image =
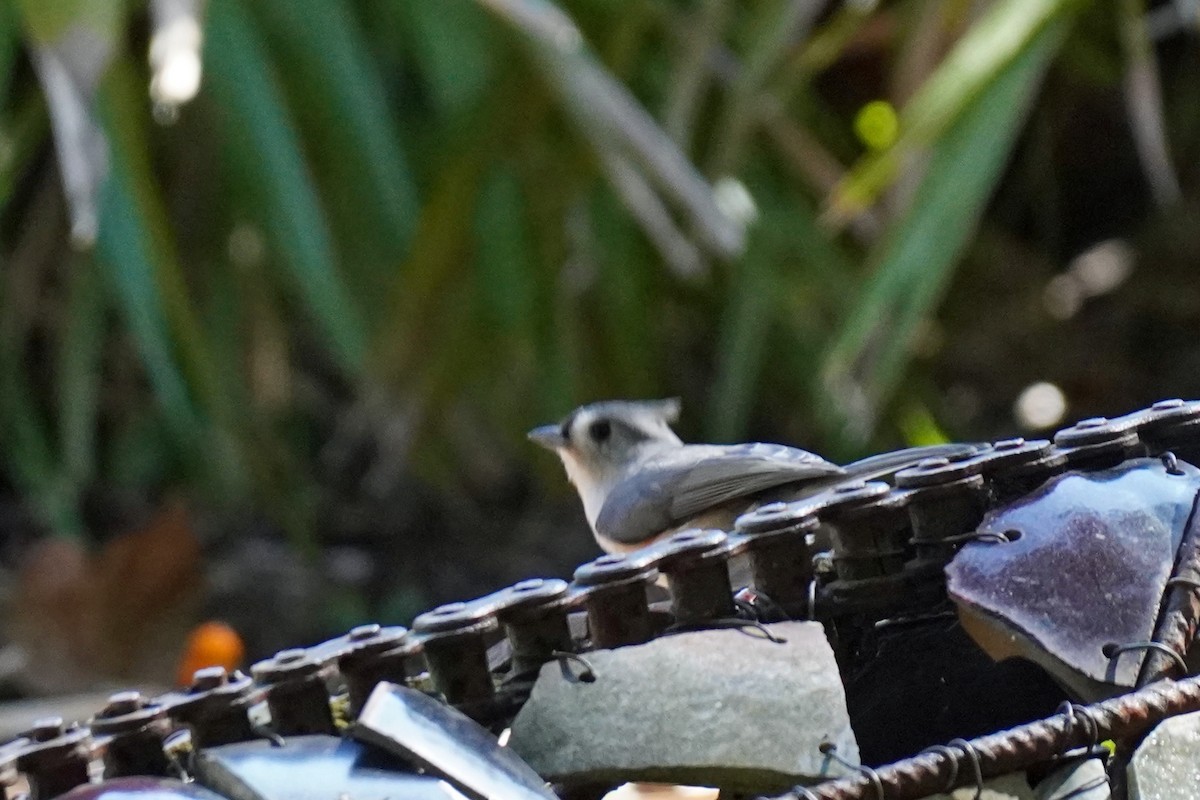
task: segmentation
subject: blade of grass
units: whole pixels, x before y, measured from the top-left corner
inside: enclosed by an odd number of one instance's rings
[[[6,101],[11,84],[11,80],[17,56],[20,51],[21,43],[21,34],[20,21],[14,3],[0,3],[0,108],[7,108]]]
[[[504,167],[492,170],[482,181],[473,227],[475,280],[480,292],[480,314],[485,323],[502,335],[509,336],[519,331],[525,322],[538,312],[534,304],[535,280],[526,214],[520,185],[512,170]]]
[[[40,218],[49,218],[49,227],[27,229],[10,263],[0,265],[0,307],[4,312],[0,326],[0,453],[8,476],[52,535],[79,539],[87,531],[78,510],[78,497],[65,479],[43,410],[45,403],[37,395],[31,380],[27,345],[37,313],[37,284],[41,275],[33,274],[43,269],[48,254],[43,250],[57,223],[46,204],[56,207],[58,202],[50,199],[57,191],[51,174],[44,174],[30,205]],[[0,207],[7,203],[12,185],[4,185],[0,190]],[[19,314],[15,313],[17,306],[32,306]]]
[[[12,478],[24,495],[30,498],[33,507],[52,535],[78,539],[84,536],[86,528],[76,504],[78,497],[68,486],[59,467],[48,432],[48,427],[28,382],[24,360],[9,341],[0,346],[0,367],[4,372],[4,379],[0,381],[0,438],[3,442],[4,457]]]
[[[32,93],[14,113],[5,117],[3,124],[10,151],[0,162],[0,196],[6,204],[17,182],[30,166],[32,160],[44,143],[49,132],[49,120],[44,102]]]
[[[160,400],[166,399],[170,429],[188,453],[185,463],[223,496],[244,489],[243,457],[230,434],[238,409],[218,382],[210,343],[192,303],[159,188],[149,160],[150,148],[146,127],[150,114],[143,89],[127,56],[114,62],[101,93],[101,116],[112,154],[111,181],[121,196],[108,202],[124,204],[125,209],[108,209],[125,221],[109,239],[102,230],[98,249],[115,292],[116,301],[138,338],[141,354]]]
[[[427,0],[393,0],[410,34],[405,41],[419,65],[422,79],[428,88],[438,114],[447,119],[452,119],[474,107],[488,90],[494,73],[495,47],[489,35],[487,19],[475,3],[468,0],[441,0],[433,4]]]
[[[136,179],[130,165],[131,154],[125,148],[126,143],[119,136],[110,138],[109,173],[101,194],[99,231],[96,252],[126,323],[138,344],[138,349],[152,387],[175,436],[181,442],[195,445],[202,428],[201,419],[188,390],[186,381],[175,358],[163,301],[155,274],[154,245],[145,225],[145,213],[135,183]],[[109,131],[116,131],[118,122],[109,119]]]
[[[373,355],[372,371],[389,384],[397,387],[426,354],[437,349],[431,321],[450,287],[461,279],[470,232],[469,227],[484,167],[482,147],[473,147],[440,173],[438,183],[432,188],[421,215],[410,255],[402,267],[389,299],[390,312],[381,332],[374,340],[377,350]]]
[[[988,92],[989,87],[1010,73],[1019,59],[1024,59],[1045,30],[1071,15],[1081,4],[1082,0],[1003,0],[994,5],[958,42],[939,68],[901,111],[899,133],[894,144],[886,150],[863,157],[829,200],[829,219],[836,223],[844,222],[873,202],[880,192],[890,184],[906,160],[938,139]]]
[[[339,274],[328,225],[302,153],[296,129],[284,101],[258,33],[240,0],[214,0],[209,11],[205,60],[214,97],[228,113],[224,134],[240,168],[239,175],[247,192],[260,199],[267,232],[286,265],[297,290],[342,367],[355,376],[362,371],[366,345],[363,320]]]
[[[676,276],[683,278],[695,278],[706,273],[708,266],[701,252],[684,233],[677,228],[669,210],[630,160],[601,142],[596,142],[598,157],[610,184],[621,198],[628,211],[638,222],[644,234],[654,245],[663,261]]]
[[[733,287],[720,324],[720,333],[717,346],[716,375],[710,396],[706,441],[730,441],[739,437],[747,426],[759,377],[767,351],[768,336],[777,308],[778,277],[774,267],[778,255],[769,241],[769,233],[758,226],[751,234],[747,253],[732,268]]]
[[[64,478],[50,426],[44,415],[47,400],[37,394],[29,344],[44,308],[39,302],[47,268],[56,263],[65,248],[59,237],[63,221],[59,187],[52,171],[41,171],[23,211],[43,224],[23,227],[11,252],[11,262],[0,264],[0,459],[4,461],[5,473],[52,535],[80,539],[86,530],[78,510],[77,497]],[[42,99],[31,92],[17,116],[28,118],[31,107],[43,108]],[[14,181],[0,182],[0,207],[7,206],[14,188]],[[36,148],[29,142],[15,146],[17,153],[32,153]],[[29,167],[23,159],[11,167],[14,175]],[[21,127],[25,135],[36,132],[27,125]],[[44,127],[39,141],[44,141]]]
[[[934,146],[928,169],[908,214],[895,224],[870,258],[877,265],[843,326],[835,336],[823,360],[818,405],[827,428],[843,441],[861,441],[872,431],[879,409],[895,388],[905,366],[915,328],[936,304],[997,180],[1018,133],[1028,105],[1069,24],[1064,17],[1041,29],[1017,59],[1008,65]]]
[[[844,290],[854,262],[818,224],[815,204],[783,177],[759,166],[747,177],[760,218],[751,228],[748,254],[731,269],[731,285],[721,317],[716,352],[716,375],[709,397],[706,435],[716,441],[738,441],[746,435],[755,403],[774,382],[789,396],[801,396],[812,389],[808,379],[817,369],[817,357],[793,344],[778,346],[778,341],[794,338],[811,344],[823,337],[822,321],[816,311],[823,303],[822,297],[838,297]]]
[[[93,478],[95,467],[96,427],[99,410],[99,394],[107,305],[98,266],[91,258],[77,258],[70,268],[67,309],[58,350],[56,387],[58,404],[58,420],[64,472],[75,487],[83,487]]]
[[[488,356],[475,369],[489,381],[486,390],[493,398],[490,423],[514,440],[525,430],[530,410],[527,402],[535,368],[536,319],[547,310],[537,302],[541,279],[533,226],[526,191],[513,164],[505,163],[492,168],[482,181],[472,229],[475,300],[473,331],[480,341],[489,341]]]
[[[119,147],[125,156],[122,166],[128,170],[128,180],[135,193],[141,216],[140,222],[153,262],[156,284],[175,353],[192,396],[208,414],[224,422],[232,416],[234,406],[227,402],[225,393],[218,385],[216,365],[211,343],[204,330],[192,300],[167,213],[163,193],[158,184],[150,161],[151,141],[147,127],[151,114],[142,82],[127,57],[113,63],[102,97],[106,134],[115,147]]]
[[[259,0],[253,7],[282,68],[278,72],[305,135],[311,139],[314,170],[325,177],[323,187],[332,200],[329,211],[341,221],[345,239],[376,242],[375,267],[390,275],[411,241],[418,210],[417,187],[403,146],[404,139],[389,107],[386,89],[348,2],[336,0]]]
[[[409,254],[388,293],[386,320],[372,340],[371,375],[395,389],[401,385],[427,353],[437,350],[432,320],[450,288],[464,274],[472,221],[483,177],[495,152],[511,145],[514,138],[521,135],[522,126],[541,117],[538,93],[530,93],[520,76],[511,77],[482,99],[445,148],[445,159],[421,209]]]
[[[659,362],[662,339],[653,326],[659,315],[657,304],[646,301],[656,293],[653,283],[655,275],[646,245],[612,193],[602,185],[597,185],[588,208],[592,229],[591,256],[600,266],[596,295],[597,321],[605,348],[603,363],[610,366],[613,376],[604,378],[606,387],[618,389],[614,394],[631,397],[649,397],[667,390],[660,376]],[[549,412],[560,415],[571,398],[563,398],[563,403]]]
[[[721,41],[721,36],[730,19],[734,6],[724,0],[703,0],[689,16],[677,46],[679,51],[673,71],[662,115],[664,128],[684,152],[690,150],[694,125],[704,93],[710,82],[709,60],[713,50]]]

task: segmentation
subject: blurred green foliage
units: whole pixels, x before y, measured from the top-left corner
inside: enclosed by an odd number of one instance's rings
[[[1152,53],[1139,7],[1060,0],[912,0],[882,4],[748,0],[211,0],[203,15],[203,86],[198,98],[178,109],[152,106],[144,54],[155,25],[142,3],[127,3],[100,86],[97,113],[110,149],[94,249],[71,250],[51,152],[49,108],[24,52],[50,44],[65,24],[90,19],[103,0],[41,0],[4,9],[0,24],[0,199],[4,200],[0,430],[5,472],[57,533],[82,534],[81,501],[92,486],[190,486],[218,504],[259,504],[296,532],[312,526],[324,471],[336,473],[369,441],[376,482],[401,469],[453,487],[531,459],[522,432],[593,398],[683,394],[693,435],[729,441],[765,428],[842,458],[899,441],[905,431],[938,436],[928,382],[910,378],[912,358],[1031,119],[1046,73],[1054,63],[1077,79],[1115,87]],[[856,114],[872,100],[896,108],[898,126],[887,147],[871,149],[854,136]],[[1166,149],[1151,125],[1138,144]],[[1157,95],[1133,111],[1161,114]]]

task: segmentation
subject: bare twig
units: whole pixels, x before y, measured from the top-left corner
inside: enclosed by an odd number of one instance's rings
[[[676,64],[664,109],[664,128],[677,144],[686,151],[690,144],[695,117],[702,96],[712,76],[707,67],[709,54],[717,45],[734,5],[727,0],[704,0],[703,4],[687,25],[680,44],[680,56]]]
[[[590,55],[575,24],[548,0],[477,0],[522,33],[554,89],[558,91],[567,110],[601,155],[607,150],[625,155],[629,164],[643,170],[660,192],[677,206],[699,244],[718,257],[731,258],[741,254],[746,239],[743,224],[725,215],[716,204],[712,188],[634,96]]]
[[[717,129],[711,173],[717,175],[727,174],[735,169],[747,136],[759,124],[752,110],[768,78],[781,64],[789,51],[806,38],[812,25],[824,4],[821,0],[786,0],[775,22],[761,26],[765,34],[747,50],[750,54],[730,89]]]
[[[788,117],[783,104],[773,91],[762,88],[748,105],[752,126],[746,133],[752,132],[755,126],[760,126],[793,172],[819,194],[826,195],[845,178],[846,169],[805,127]],[[719,86],[728,90],[738,83],[744,70],[743,62],[726,46],[716,43],[706,55],[704,67]],[[882,226],[875,212],[868,210],[854,219],[850,226],[851,234],[868,246],[877,239]],[[688,36],[684,20],[676,15],[664,15],[663,23],[668,32],[682,43]]]
[[[1140,161],[1155,200],[1161,206],[1173,204],[1180,198],[1181,191],[1171,160],[1163,113],[1161,85],[1157,66],[1150,40],[1142,0],[1125,0],[1121,3],[1122,19],[1121,27],[1122,39],[1128,61],[1124,84],[1124,91],[1132,132]]]

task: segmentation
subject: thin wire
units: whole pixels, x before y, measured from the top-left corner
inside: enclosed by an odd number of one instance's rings
[[[581,655],[564,651],[555,650],[550,654],[559,662],[564,678],[571,682],[580,681],[586,683],[596,682],[597,676],[595,670],[591,663]],[[573,662],[582,666],[584,671],[577,676],[569,669],[568,664]]]
[[[935,745],[924,749],[920,752],[936,753],[944,756],[950,768],[950,774],[947,780],[944,792],[948,794],[957,786],[957,782],[959,767],[958,757],[955,751],[951,748],[945,745]]]
[[[778,636],[771,631],[762,623],[758,621],[739,618],[717,618],[694,624],[683,624],[677,623],[668,627],[663,633],[672,634],[705,629],[754,629],[760,632],[765,639],[776,644],[783,644],[787,642],[786,638]]]
[[[1122,653],[1143,650],[1153,650],[1162,653],[1172,659],[1173,663],[1179,667],[1181,673],[1186,675],[1188,671],[1187,665],[1183,657],[1173,649],[1163,643],[1150,641],[1146,642],[1135,642],[1113,646],[1106,655],[1110,663],[1110,669],[1115,670],[1116,660]]]
[[[1175,576],[1166,581],[1166,586],[1184,586],[1195,590],[1200,589],[1200,579],[1181,576]]]
[[[1168,474],[1177,476],[1185,474],[1183,470],[1179,467],[1177,458],[1174,453],[1170,451],[1166,451],[1159,456]]]
[[[1109,780],[1106,774],[1102,774],[1088,782],[1077,787],[1062,795],[1056,795],[1056,800],[1070,800],[1068,798],[1079,797],[1100,787],[1109,785]]]
[[[1064,734],[1069,733],[1071,725],[1078,719],[1083,719],[1091,741],[1087,746],[1088,751],[1094,748],[1099,744],[1099,724],[1090,710],[1086,707],[1077,706],[1069,701],[1064,701],[1056,708],[1056,713],[1062,713],[1067,719],[1064,729]]]
[[[261,724],[256,724],[251,726],[252,731],[258,736],[271,742],[273,747],[284,747],[286,744],[284,737],[277,732],[266,726]]]
[[[970,742],[961,738],[957,738],[952,740],[948,743],[949,747],[957,747],[963,750],[971,762],[976,782],[976,792],[974,796],[974,800],[980,800],[984,789],[983,782],[982,767],[980,755],[976,747]]]
[[[785,610],[768,595],[755,588],[751,592],[753,600],[740,600],[735,597],[735,604],[753,614],[754,618],[763,621],[762,613],[766,613],[780,617],[779,621],[792,621],[791,617],[787,614]]]
[[[976,541],[998,544],[1008,544],[1012,541],[1002,533],[979,531],[972,532],[929,540],[918,541],[914,539],[912,543],[927,544],[955,544]]]
[[[822,742],[819,746],[819,751],[844,767],[857,771],[864,776],[874,788],[877,800],[886,800],[884,784],[877,771],[871,767],[854,763],[843,757],[837,752],[836,744],[832,742]]]

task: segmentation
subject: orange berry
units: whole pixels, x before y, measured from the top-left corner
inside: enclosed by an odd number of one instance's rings
[[[188,637],[179,662],[176,681],[180,686],[190,685],[194,672],[205,667],[220,666],[231,671],[241,666],[246,651],[240,636],[231,626],[219,621],[207,621],[192,630]]]

